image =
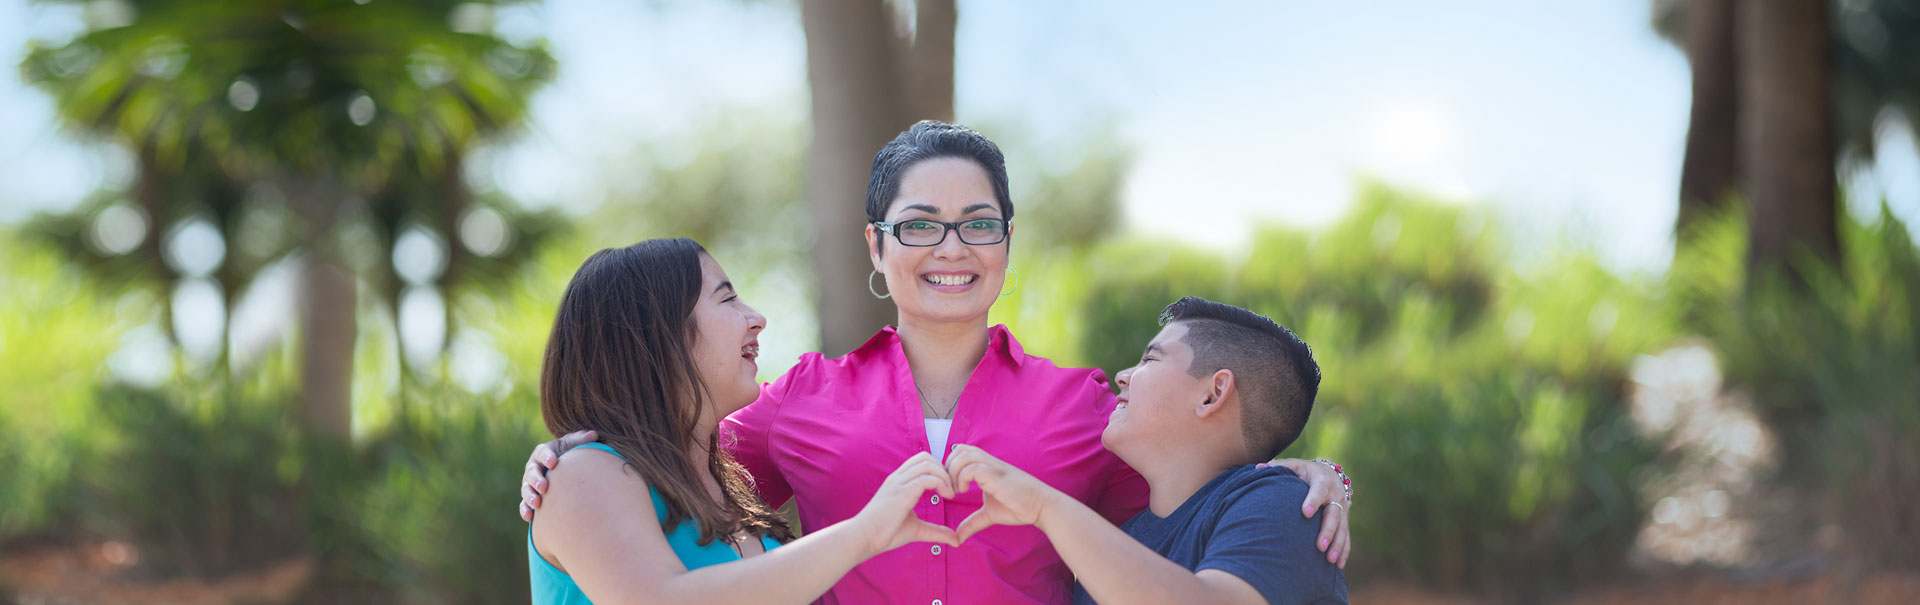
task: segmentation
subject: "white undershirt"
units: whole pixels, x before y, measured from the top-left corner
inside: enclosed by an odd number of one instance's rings
[[[926,418],[925,423],[930,450],[937,459],[944,460],[944,455],[952,424],[952,419],[938,419]]]

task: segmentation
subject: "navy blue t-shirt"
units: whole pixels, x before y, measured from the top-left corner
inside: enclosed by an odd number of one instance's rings
[[[1121,526],[1122,530],[1157,553],[1190,570],[1219,569],[1248,582],[1271,603],[1346,603],[1347,593],[1343,572],[1315,547],[1320,528],[1320,513],[1309,519],[1298,513],[1310,486],[1285,467],[1258,468],[1251,465],[1230,469],[1215,477],[1165,519],[1145,510]],[[1079,605],[1095,603],[1085,588],[1076,583],[1073,602]]]

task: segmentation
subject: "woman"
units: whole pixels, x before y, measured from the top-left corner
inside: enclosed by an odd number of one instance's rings
[[[911,541],[957,544],[952,530],[917,519],[910,510],[925,491],[952,495],[944,470],[929,456],[902,457],[859,512],[846,521],[792,541],[784,520],[752,493],[740,466],[714,444],[721,419],[756,399],[757,337],[766,319],[739,299],[719,265],[690,239],[662,239],[596,253],[582,265],[562,297],[540,376],[544,422],[555,435],[591,429],[600,441],[566,453],[567,464],[552,469],[544,510],[529,528],[528,549],[533,602],[544,604],[604,602],[687,603],[804,603],[816,599],[857,562]]]
[[[775,507],[795,498],[804,527],[821,527],[853,516],[860,508],[860,497],[882,486],[890,459],[928,451],[939,457],[953,444],[970,444],[992,452],[1121,523],[1146,507],[1146,482],[1103,448],[1099,437],[1116,399],[1099,369],[1060,368],[1043,358],[1027,355],[1004,326],[988,326],[987,314],[1005,286],[1013,211],[1003,158],[995,143],[964,126],[924,120],[905,131],[876,154],[867,196],[867,241],[875,279],[884,276],[885,292],[871,284],[874,295],[895,301],[898,321],[843,358],[805,354],[794,368],[763,389],[754,404],[726,418],[723,443],[751,474],[758,494]],[[856,568],[822,598],[827,603],[1066,603],[1072,576],[1042,535],[1031,528],[996,528],[973,537],[965,548],[908,548],[885,553]],[[1343,566],[1348,550],[1345,501],[1331,502],[1342,487],[1338,474],[1319,463],[1281,461],[1315,486],[1302,512],[1311,516],[1329,502],[1319,546]],[[568,445],[592,440],[592,435],[571,435],[535,449],[524,480],[522,515],[531,519],[548,484],[540,475]],[[922,500],[914,511],[921,518],[950,528],[981,505],[978,490]]]

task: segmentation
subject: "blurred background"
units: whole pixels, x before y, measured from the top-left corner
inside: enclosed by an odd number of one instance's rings
[[[1221,2],[1171,9],[1166,3],[978,0],[707,0],[476,2],[441,0],[0,0],[0,131],[0,599],[22,602],[514,602],[526,599],[524,525],[514,514],[520,466],[544,434],[536,399],[540,353],[565,281],[591,251],[665,235],[701,240],[770,319],[762,367],[770,381],[804,351],[846,352],[893,315],[864,289],[861,204],[872,153],[915,119],[958,119],[1006,150],[1016,204],[1018,290],[993,309],[1035,354],[1115,372],[1135,360],[1160,308],[1181,295],[1202,295],[1266,312],[1310,341],[1326,376],[1311,427],[1286,456],[1336,458],[1356,477],[1352,592],[1357,602],[1916,601],[1920,592],[1920,257],[1906,227],[1920,218],[1920,0],[1625,0],[1603,3]]]

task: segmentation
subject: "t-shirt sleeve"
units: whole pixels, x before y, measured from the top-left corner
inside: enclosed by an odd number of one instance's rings
[[[1204,556],[1196,570],[1217,569],[1231,574],[1249,583],[1272,604],[1313,603],[1345,603],[1347,599],[1344,576],[1315,546],[1321,520],[1319,514],[1306,519],[1297,513],[1308,489],[1304,483],[1271,478],[1259,480],[1241,489],[1223,512],[1208,542]]]
[[[780,469],[774,462],[770,445],[774,427],[787,394],[809,360],[804,357],[800,363],[771,383],[762,385],[759,395],[754,402],[728,416],[721,424],[719,443],[743,466],[751,477],[754,488],[759,497],[771,507],[781,507],[792,495],[792,489]]]

